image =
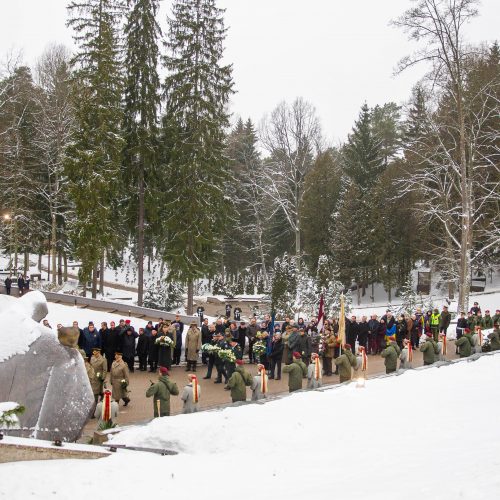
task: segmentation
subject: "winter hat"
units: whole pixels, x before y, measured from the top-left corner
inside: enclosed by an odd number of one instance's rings
[[[302,356],[301,353],[297,352],[294,352],[293,355],[294,358],[297,359],[301,359]]]
[[[349,344],[345,344],[344,347],[344,349],[351,349],[351,345]]]
[[[236,364],[240,366],[244,364],[244,361],[241,359],[237,359],[236,362]]]
[[[127,324],[130,324],[132,322],[130,321],[132,320],[129,319],[125,320],[126,325]]]
[[[162,375],[167,375],[169,373],[168,368],[164,367],[165,366],[160,366],[159,370]]]
[[[469,334],[471,331],[469,328],[465,328],[465,334]]]

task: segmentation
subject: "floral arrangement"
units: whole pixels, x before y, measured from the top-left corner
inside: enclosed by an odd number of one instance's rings
[[[97,372],[96,376],[100,383],[104,382],[105,378],[101,372]]]
[[[213,345],[209,343],[204,343],[201,348],[202,352],[210,355],[211,354],[217,354],[221,349],[219,346]]]
[[[253,352],[255,355],[260,357],[266,353],[266,343],[262,340],[258,340],[253,346]]]
[[[219,357],[222,361],[227,361],[231,363],[235,363],[236,359],[236,357],[234,353],[231,349],[220,349],[217,353]]]
[[[267,331],[257,331],[256,336],[257,339],[266,339],[268,336],[269,335]]]
[[[164,335],[166,336],[161,336],[156,339],[155,343],[160,345],[161,346],[172,347],[174,343],[172,339],[168,336]]]
[[[121,387],[125,389],[126,387],[127,389],[128,384],[127,380],[123,379],[122,379],[120,383],[121,383]]]

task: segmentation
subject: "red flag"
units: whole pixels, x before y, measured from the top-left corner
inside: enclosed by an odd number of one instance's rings
[[[317,325],[318,333],[322,334],[324,327],[324,298],[322,293],[320,299],[318,318],[318,322]]]

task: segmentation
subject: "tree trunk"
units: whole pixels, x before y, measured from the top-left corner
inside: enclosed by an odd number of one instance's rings
[[[62,265],[62,252],[60,251],[59,250],[58,255],[57,274],[58,280],[57,280],[59,285],[61,285],[63,284]]]
[[[102,257],[101,255],[100,265],[99,284],[99,293],[104,296],[104,281],[105,261],[105,256],[104,251]]]
[[[191,278],[188,282],[187,293],[187,306],[186,311],[187,315],[192,315],[193,313],[193,306],[194,284],[192,279]]]
[[[26,250],[25,249],[24,256],[24,272],[25,276],[28,276],[29,272],[29,267],[30,269],[29,262],[29,252]]]
[[[460,176],[462,219],[462,226],[460,256],[459,285],[458,312],[463,311],[468,311],[470,287],[471,259],[472,237],[471,214],[471,208],[472,196],[470,192],[472,183],[468,182],[467,168],[466,147],[465,120],[463,108],[463,101],[461,83],[461,76],[457,74],[457,82],[456,86],[457,94],[457,107],[460,135]]]
[[[98,266],[96,262],[92,271],[92,298],[97,298],[97,283],[98,277],[97,279],[98,273],[97,274],[98,269]]]
[[[453,282],[451,281],[449,281],[448,284],[448,295],[450,300],[452,300],[454,299],[455,287]]]
[[[68,280],[68,260],[67,255],[64,251],[63,257],[64,263],[64,277],[63,275],[64,282],[67,282]]]
[[[41,274],[42,271],[42,252],[40,251],[38,255],[38,269]]]
[[[144,277],[144,226],[145,204],[144,181],[144,166],[141,164],[138,183],[139,201],[138,225],[137,246],[137,255],[138,277],[138,299],[137,303],[139,307],[143,305]]]
[[[57,250],[56,248],[57,242],[57,230],[56,217],[53,211],[51,218],[51,242],[52,264],[52,282],[55,286],[57,277],[56,274],[57,265],[56,267]]]
[[[50,244],[49,247],[47,259],[47,281],[50,282],[51,263],[51,253]]]

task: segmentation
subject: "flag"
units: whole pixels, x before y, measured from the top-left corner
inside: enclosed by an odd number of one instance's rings
[[[342,348],[345,344],[346,340],[345,323],[345,311],[344,296],[345,295],[341,294],[340,311],[339,318],[339,322],[338,339],[340,343],[340,350],[342,350]]]
[[[322,292],[320,299],[317,327],[319,335],[323,332],[324,326],[324,297]]]

